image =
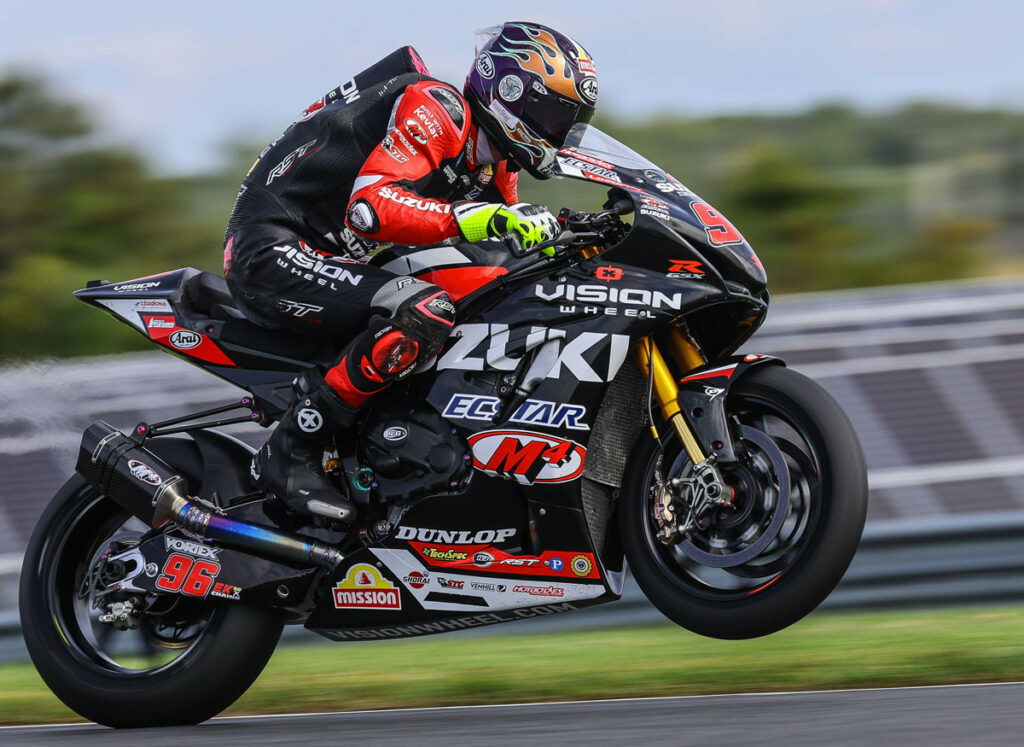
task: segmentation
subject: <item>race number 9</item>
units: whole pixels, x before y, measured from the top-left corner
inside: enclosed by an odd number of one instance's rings
[[[740,243],[744,241],[743,237],[731,223],[718,211],[709,204],[701,202],[693,202],[690,207],[704,226],[710,243],[714,245],[726,245]]]
[[[166,561],[162,574],[155,583],[156,587],[162,590],[170,592],[179,592],[191,596],[204,597],[208,594],[221,568],[217,563],[201,560],[195,560],[189,556],[178,554],[172,554]]]

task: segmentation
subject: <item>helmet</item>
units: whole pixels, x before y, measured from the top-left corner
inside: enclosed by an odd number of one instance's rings
[[[555,155],[574,123],[589,121],[593,115],[597,97],[596,69],[590,55],[575,41],[543,25],[525,22],[508,22],[503,25],[479,32],[483,37],[465,85],[464,93],[476,122],[499,151],[537,178],[545,179],[552,175]]]

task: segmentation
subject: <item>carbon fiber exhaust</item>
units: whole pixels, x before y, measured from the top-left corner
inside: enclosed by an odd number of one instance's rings
[[[331,546],[274,529],[230,518],[189,499],[186,480],[157,456],[135,441],[103,421],[96,421],[85,430],[75,470],[103,494],[149,525],[155,527],[169,520],[191,533],[217,541],[225,545],[256,552],[281,560],[333,568],[341,562],[344,556]]]

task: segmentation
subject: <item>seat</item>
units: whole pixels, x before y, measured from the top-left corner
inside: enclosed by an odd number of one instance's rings
[[[189,274],[184,278],[179,291],[171,300],[185,325],[210,337],[222,345],[239,365],[251,368],[269,370],[295,370],[298,363],[302,367],[314,362],[332,363],[337,352],[337,345],[283,330],[262,327],[249,320],[236,306],[224,278],[212,273],[194,270],[194,274]]]

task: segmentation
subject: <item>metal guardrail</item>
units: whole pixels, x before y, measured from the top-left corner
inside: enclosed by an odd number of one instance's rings
[[[999,513],[905,521],[884,525],[868,525],[854,561],[841,583],[820,607],[825,610],[874,609],[902,609],[972,605],[992,605],[1024,601],[1024,513]],[[628,577],[622,600],[573,613],[520,621],[512,626],[502,625],[475,629],[464,634],[498,634],[540,632],[546,630],[574,630],[665,622],[665,618],[645,598],[633,579]],[[0,662],[26,658],[16,611],[0,613]],[[288,627],[282,640],[289,644],[323,643],[324,639],[300,627]]]

